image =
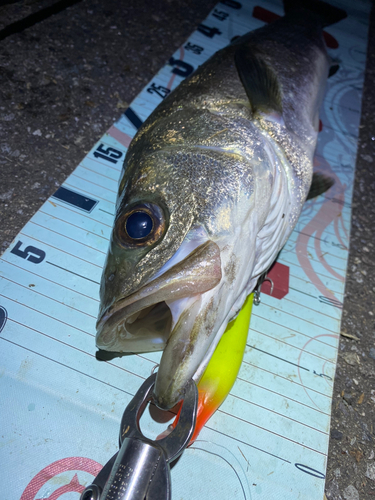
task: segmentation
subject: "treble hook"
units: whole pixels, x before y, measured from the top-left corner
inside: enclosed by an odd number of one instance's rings
[[[263,286],[264,281],[269,281],[271,285],[270,295],[272,295],[274,287],[274,284],[271,278],[267,277],[267,272],[262,274],[259,278],[256,286],[254,290],[254,297],[253,301],[255,305],[259,305],[261,301],[260,298],[261,290],[262,284]]]

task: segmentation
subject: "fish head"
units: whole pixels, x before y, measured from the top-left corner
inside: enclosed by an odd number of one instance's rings
[[[169,178],[168,159],[160,155],[145,156],[133,161],[131,156],[120,182],[114,225],[112,230],[108,252],[102,275],[100,290],[100,308],[97,326],[97,345],[100,349],[119,352],[146,352],[163,349],[169,334],[170,317],[163,299],[159,300],[158,290],[163,289],[162,295],[173,294],[170,274],[168,283],[163,285],[160,279],[155,282],[158,272],[163,266],[176,252],[189,231],[194,220],[193,202],[190,191],[184,187],[180,190],[178,181],[171,187]]]
[[[249,240],[255,239],[257,218],[251,217],[255,204],[253,173],[248,161],[238,152],[212,148],[187,147],[155,151],[137,155],[128,154],[126,167],[120,182],[116,216],[101,284],[101,307],[97,324],[97,347],[103,350],[130,353],[163,350],[154,390],[154,401],[160,408],[169,409],[182,399],[186,385],[191,378],[198,381],[228,323],[237,313],[249,292],[247,287],[255,255]]]

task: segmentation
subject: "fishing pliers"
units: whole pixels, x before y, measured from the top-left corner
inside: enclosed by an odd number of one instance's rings
[[[195,383],[191,380],[187,386],[178,422],[175,428],[164,438],[154,441],[144,436],[141,432],[139,422],[148,402],[152,401],[152,392],[156,378],[156,374],[152,374],[143,384],[125,409],[121,422],[119,441],[120,449],[107,463],[97,476],[92,484],[85,488],[81,495],[80,500],[171,500],[171,487],[170,464],[179,456],[189,443],[194,431],[196,418],[198,399],[198,391]]]

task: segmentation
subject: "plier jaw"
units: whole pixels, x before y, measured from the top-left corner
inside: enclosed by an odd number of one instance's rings
[[[195,383],[192,379],[187,386],[177,425],[167,436],[155,441],[144,436],[141,432],[139,422],[148,402],[152,401],[152,394],[156,378],[156,372],[146,380],[125,409],[121,422],[120,433],[120,449],[106,464],[91,485],[82,492],[80,500],[171,500],[171,488],[170,465],[183,451],[189,443],[194,432],[196,419],[198,400],[198,391]]]

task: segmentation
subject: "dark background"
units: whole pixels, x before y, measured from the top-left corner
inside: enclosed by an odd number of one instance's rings
[[[50,0],[27,0],[8,3],[2,0],[0,6],[0,237],[1,252],[6,249],[23,226],[72,171],[93,145],[118,117],[172,54],[187,38],[217,2],[193,0],[126,0],[83,0],[65,8],[67,3]],[[375,81],[375,17],[373,8],[371,23],[355,181],[350,253],[343,316],[341,339],[333,399],[331,433],[325,494],[329,500],[372,500],[375,496],[375,391],[375,339],[375,261],[374,256],[375,194]],[[26,18],[26,22],[14,24]]]

